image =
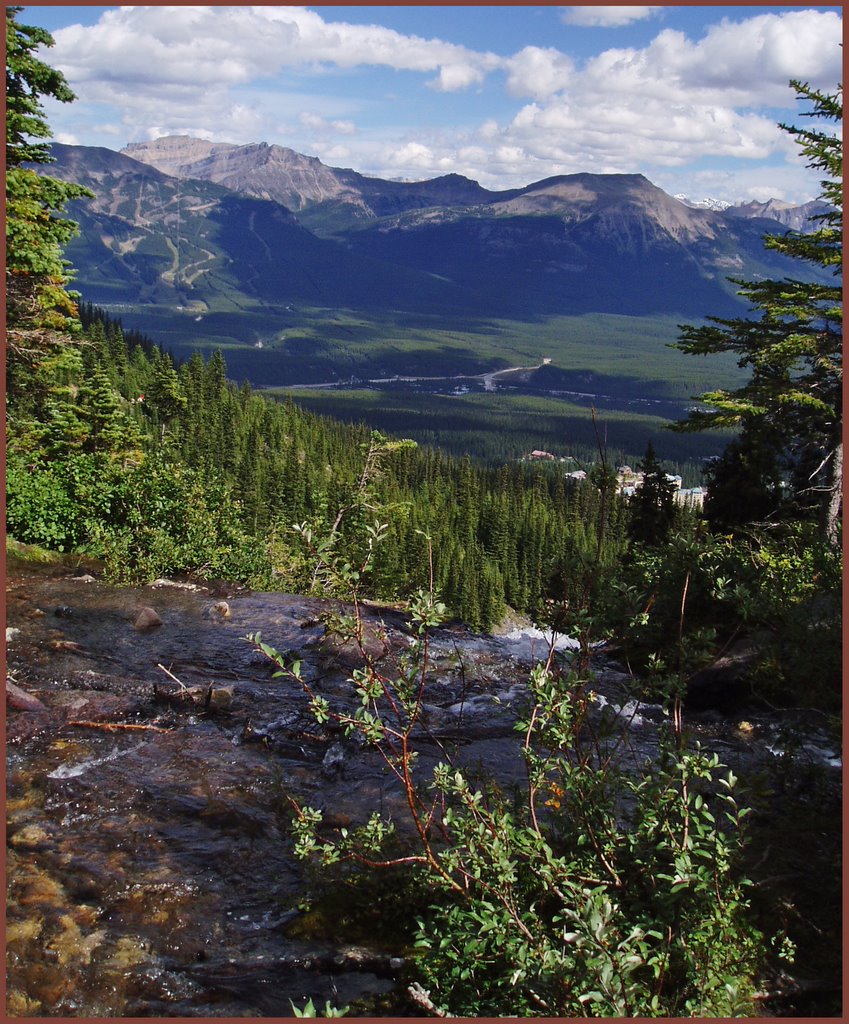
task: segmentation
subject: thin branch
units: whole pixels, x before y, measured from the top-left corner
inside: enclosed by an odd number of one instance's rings
[[[147,724],[135,723],[100,722],[88,720],[71,720],[65,723],[68,727],[83,727],[101,730],[109,732],[130,731],[166,733],[172,731],[171,729]]]

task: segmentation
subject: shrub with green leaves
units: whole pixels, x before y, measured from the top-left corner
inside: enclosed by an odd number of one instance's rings
[[[62,458],[50,460],[35,456],[31,462],[17,453],[10,453],[7,465],[7,501],[6,524],[8,533],[24,543],[34,543],[60,551],[84,548],[90,539],[93,524],[110,516],[119,491],[119,481],[114,468],[105,460],[95,455],[79,453]]]
[[[439,988],[441,1009],[460,1015],[496,1014],[579,1016],[731,1016],[747,1013],[760,953],[760,936],[747,920],[746,882],[735,878],[733,860],[740,843],[743,812],[735,803],[733,774],[721,775],[717,756],[682,750],[667,736],[658,762],[630,768],[618,762],[617,740],[599,757],[590,755],[579,734],[590,696],[574,698],[581,682],[538,668],[532,678],[533,705],[530,720],[522,723],[530,785],[526,802],[514,808],[491,802],[460,773],[443,766],[435,773],[436,790],[446,799],[451,846],[440,853],[440,860],[465,887],[462,895],[448,893],[420,922],[417,944],[426,954],[419,963],[427,984]]]
[[[112,519],[96,526],[92,532],[91,548],[105,559],[107,575],[114,581],[127,582],[190,571],[202,578],[224,578],[260,585],[270,583],[271,567],[265,548],[242,527],[237,503],[226,485],[164,458],[152,458],[125,475]]]
[[[319,1013],[313,1002],[310,998],[301,1010],[292,1003],[293,1016],[296,1018],[315,1018],[320,1016],[325,1018],[344,1017],[349,1007],[341,1008],[336,1008],[327,1000],[323,1012]]]
[[[780,706],[807,706],[833,711],[840,707],[842,634],[841,629],[842,556],[811,524],[789,523],[773,529],[723,537],[696,531],[676,533],[662,549],[633,547],[617,569],[616,580],[606,586],[603,598],[597,602],[596,620],[617,633],[617,643],[633,668],[654,677],[655,695],[658,681],[668,668],[682,681],[723,654],[734,641],[747,637],[757,652],[749,673],[753,695]],[[686,591],[686,621],[681,618],[682,592]]]
[[[414,747],[430,676],[430,634],[445,612],[431,590],[422,591],[411,604],[411,634],[391,674],[367,632],[357,593],[371,555],[353,572],[342,551],[322,548],[321,568],[349,591],[352,611],[327,622],[338,640],[359,650],[362,663],[349,677],[356,706],[335,706],[305,679],[300,662],[289,662],[257,634],[247,638],[277,665],[277,675],[299,686],[317,723],[341,727],[381,754],[408,807],[411,841],[399,853],[395,825],[376,811],[364,825],[337,831],[326,830],[320,809],[297,806],[293,827],[296,854],[324,865],[357,864],[373,868],[406,866],[434,895],[417,920],[414,967],[420,979],[408,991],[429,1012],[444,1016],[733,1016],[751,1013],[755,979],[766,948],[750,919],[746,881],[737,870],[746,810],[737,804],[734,774],[722,770],[718,757],[686,746],[677,698],[656,759],[635,764],[624,733],[599,726],[591,678],[581,657],[572,669],[558,667],[553,653],[530,674],[528,714],[515,726],[529,781],[524,792],[511,797],[492,783],[476,783],[469,772],[447,759],[428,778],[419,768]]]

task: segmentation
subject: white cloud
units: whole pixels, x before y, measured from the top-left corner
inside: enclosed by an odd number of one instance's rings
[[[840,79],[842,66],[840,18],[833,12],[810,11],[760,15],[734,24],[726,20],[711,28],[704,38],[695,43],[677,30],[663,30],[645,49],[610,49],[589,60],[583,72],[584,83],[599,93],[612,94],[622,98],[656,97],[674,101],[676,97],[691,103],[749,108],[766,104],[787,105],[789,79],[794,78],[808,81],[814,86],[830,88]]]
[[[314,11],[296,7],[125,7],[107,10],[94,27],[71,26],[55,31],[54,60],[74,83],[83,98],[87,98],[87,83],[115,82],[144,84],[190,85],[198,90],[213,84],[224,87],[279,73],[283,69],[318,69],[324,66],[347,68],[370,66],[438,73],[437,87],[446,90],[461,89],[481,80],[485,72],[499,66],[501,58],[440,40],[406,36],[378,25],[356,25],[326,20]]]
[[[155,95],[139,96],[134,104],[126,106],[123,119],[125,137],[130,140],[174,134],[187,134],[214,141],[233,141],[245,143],[261,139],[267,126],[267,120],[263,112],[250,105],[232,101],[223,90],[212,89],[189,104],[169,103]]]
[[[320,149],[320,158],[326,164],[332,166],[349,166],[351,154],[349,148],[340,144],[328,147],[324,147]]]
[[[811,82],[814,86],[831,87],[841,78],[842,55],[838,44],[841,38],[841,19],[835,12],[807,10],[760,15],[737,23],[724,19],[696,43],[679,31],[664,30],[643,50],[624,49],[606,51],[588,64],[587,72],[600,87],[625,91],[637,88],[676,90],[707,102],[719,102],[739,106],[775,103],[785,106],[789,79],[795,78]]]
[[[472,85],[481,83],[484,78],[484,69],[475,63],[468,61],[464,63],[445,64],[441,66],[438,77],[428,83],[432,88],[445,92],[451,92],[465,89]]]
[[[407,170],[416,169],[429,169],[435,164],[435,158],[432,148],[417,142],[410,142],[392,151],[387,155],[391,164],[396,170],[401,169]]]
[[[299,122],[306,128],[320,134],[331,134],[354,135],[357,131],[356,126],[352,121],[344,120],[335,120],[329,121],[322,117],[310,112],[301,112],[298,118]]]
[[[502,126],[489,123],[480,138],[522,148],[530,160],[546,164],[562,172],[584,170],[619,172],[642,170],[650,175],[666,167],[684,167],[703,159],[728,158],[747,162],[795,154],[795,144],[776,124],[775,111],[758,109],[770,104],[791,109],[795,102],[787,81],[793,76],[830,89],[840,77],[840,19],[835,13],[809,10],[760,15],[733,23],[725,19],[695,42],[679,31],[662,30],[646,48],[611,48],[590,59],[580,68],[561,65],[557,76],[557,50],[523,51],[510,60],[508,89],[533,99]]]
[[[691,173],[677,171],[673,173],[663,172],[657,176],[656,183],[671,194],[682,192],[695,200],[711,196],[734,202],[744,202],[750,200],[765,201],[772,198],[801,204],[817,197],[820,191],[804,173],[802,161],[790,161],[783,165],[765,167],[761,166],[730,170],[716,169],[698,171]]]
[[[543,99],[565,88],[569,83],[574,71],[573,61],[566,55],[556,49],[527,46],[507,61],[507,88],[512,96],[528,96],[538,99]]]
[[[448,93],[478,85],[489,71],[501,66],[504,59],[445,41],[402,34],[378,25],[353,25],[302,7],[126,7],[106,10],[94,26],[73,25],[54,32],[55,45],[49,59],[65,73],[78,97],[73,116],[80,122],[81,111],[106,106],[117,107],[127,141],[150,137],[152,126],[160,133],[189,133],[216,140],[246,143],[261,139],[314,149],[330,134],[353,136],[357,129],[350,115],[358,105],[355,96],[310,94],[302,88],[307,81],[362,68],[385,68],[429,75],[432,90]],[[281,109],[294,112],[285,136],[279,133]],[[297,120],[303,110],[314,119],[311,123]],[[88,121],[105,119],[102,109]]]
[[[501,130],[498,123],[495,119],[490,118],[482,123],[478,130],[478,136],[482,139],[489,140],[497,137]]]
[[[50,61],[63,69],[81,100],[61,127],[77,137],[96,122],[120,123],[129,141],[157,134],[188,133],[217,141],[280,143],[369,174],[423,178],[454,169],[494,188],[510,187],[555,174],[583,171],[644,173],[676,191],[695,191],[689,166],[701,160],[724,158],[752,165],[752,177],[736,171],[740,191],[756,189],[762,160],[788,160],[784,176],[772,174],[768,182],[790,196],[815,178],[795,157],[795,143],[774,124],[779,115],[791,120],[796,105],[787,81],[793,77],[830,90],[841,76],[841,19],[835,11],[796,8],[717,22],[696,39],[674,29],[661,30],[646,47],[613,47],[582,62],[552,45],[528,45],[506,58],[437,39],[405,35],[378,25],[355,25],[333,20],[331,8],[234,7],[128,7],[106,11],[95,26],[58,29]],[[474,89],[502,84],[508,101],[499,115],[483,107],[480,122],[437,130],[422,123],[411,129],[408,93],[401,88],[395,124],[380,123],[379,106],[388,103],[385,79],[371,101],[364,92],[304,88],[312,79],[380,67],[418,73],[434,93],[426,104],[439,104],[439,94]],[[648,17],[657,8],[579,8],[610,26],[623,17]]]
[[[567,24],[585,27],[619,27],[651,17],[663,8],[659,6],[607,6],[588,5],[567,7],[562,13],[562,20]]]

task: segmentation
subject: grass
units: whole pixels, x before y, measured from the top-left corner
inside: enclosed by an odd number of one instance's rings
[[[545,358],[575,381],[574,389],[657,398],[687,399],[710,388],[738,385],[743,377],[732,356],[698,360],[669,347],[679,334],[678,318],[671,316],[639,317],[608,314],[551,317],[530,321],[469,318],[460,320],[439,315],[391,313],[371,316],[344,309],[268,307],[258,303],[237,305],[225,294],[210,300],[208,310],[157,305],[133,308],[122,304],[114,310],[128,326],[150,334],[179,356],[222,348],[232,377],[259,385],[281,386],[399,375],[450,375],[540,364]]]
[[[6,540],[6,556],[18,560],[16,561],[37,564],[60,564],[68,557],[64,554],[49,550],[34,544],[26,544],[18,541],[7,535]]]

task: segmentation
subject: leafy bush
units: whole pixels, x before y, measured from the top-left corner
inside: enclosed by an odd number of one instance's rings
[[[67,458],[48,461],[37,458],[28,464],[19,456],[11,454],[7,463],[7,531],[21,542],[38,544],[60,551],[67,551],[85,546],[89,540],[94,523],[110,517],[118,485],[115,470],[96,455],[77,453]]]
[[[768,638],[752,677],[756,693],[778,704],[813,706],[836,712],[842,704],[842,553],[822,536],[813,524],[787,524],[778,537],[767,536],[758,542],[733,547],[729,576],[734,582],[731,598],[748,628],[761,630]]]
[[[189,571],[203,578],[225,578],[257,585],[269,584],[271,568],[264,546],[248,535],[241,525],[238,506],[226,487],[178,464],[173,464],[163,459],[149,459],[146,463],[126,475],[111,522],[98,524],[93,531],[92,547],[105,559],[107,576],[117,582],[128,582]]]
[[[292,1003],[293,1016],[296,1018],[313,1018],[321,1016],[326,1018],[341,1017],[345,1016],[348,1008],[339,1008],[333,1007],[329,1001],[326,1001],[324,1009],[320,1014],[310,998],[301,1010]]]
[[[6,479],[7,483],[6,531],[23,543],[36,544],[60,551],[70,550],[81,541],[81,526],[77,508],[65,482],[48,470],[34,472],[18,459],[10,458],[7,463]]]
[[[749,673],[755,694],[769,701],[791,706],[801,704],[835,711],[840,701],[842,556],[809,524],[788,524],[769,533],[750,532],[747,536],[719,537],[697,531],[676,534],[662,550],[634,546],[618,568],[616,582],[606,588],[606,599],[599,600],[597,618],[616,631],[623,652],[635,670],[650,670],[660,663],[673,669],[682,680],[718,657],[734,640],[745,636],[754,642],[758,653]],[[682,619],[682,595],[686,591],[686,621]]]
[[[299,661],[289,663],[257,634],[247,638],[277,665],[277,675],[298,683],[318,724],[339,726],[379,751],[404,794],[416,842],[400,853],[386,844],[399,842],[393,823],[375,812],[363,826],[327,833],[320,809],[297,806],[293,827],[296,855],[328,865],[349,863],[409,869],[434,895],[417,922],[415,969],[421,979],[409,988],[411,996],[436,1015],[603,1016],[732,1016],[749,1014],[754,981],[765,948],[749,918],[746,880],[738,876],[745,810],[736,803],[734,775],[722,775],[718,757],[685,747],[678,700],[656,761],[639,765],[630,764],[623,735],[594,727],[592,681],[580,657],[570,669],[559,669],[552,654],[531,673],[529,714],[516,727],[529,778],[526,792],[511,799],[491,783],[476,784],[469,773],[449,760],[437,766],[428,782],[419,776],[413,746],[429,679],[430,633],[446,611],[430,590],[420,593],[411,606],[413,630],[391,677],[367,640],[357,594],[371,555],[354,571],[339,553],[318,544],[322,571],[349,590],[353,611],[327,621],[338,640],[359,650],[362,662],[349,679],[359,702],[354,711],[336,709],[304,679]]]

